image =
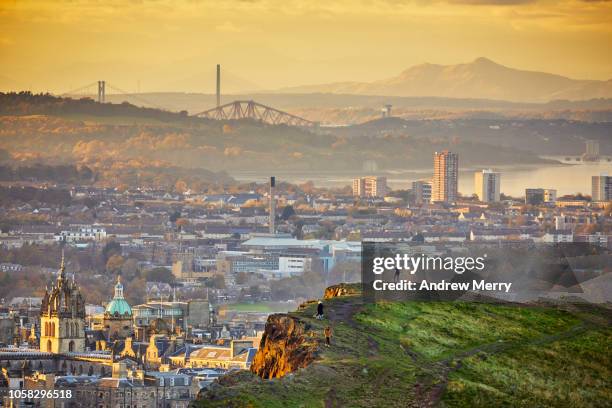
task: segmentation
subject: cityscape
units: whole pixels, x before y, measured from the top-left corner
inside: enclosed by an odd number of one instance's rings
[[[79,185],[64,186],[68,198],[81,204],[36,206],[18,201],[2,210],[18,220],[45,214],[46,222],[6,226],[0,237],[4,261],[0,265],[3,275],[0,360],[7,386],[18,383],[37,390],[55,383],[79,387],[73,398],[93,406],[127,398],[141,402],[176,407],[185,406],[216,379],[228,371],[251,369],[271,307],[289,310],[332,284],[356,282],[360,280],[361,242],[411,242],[417,245],[451,244],[459,246],[485,242],[588,243],[611,249],[612,175],[592,175],[592,195],[557,196],[555,189],[526,185],[524,198],[503,195],[503,174],[487,168],[474,173],[474,192],[467,196],[458,191],[459,155],[445,151],[433,153],[433,179],[413,181],[410,189],[395,191],[387,188],[385,176],[363,176],[354,179],[351,196],[333,190],[316,192],[314,186],[280,185],[273,175],[267,184],[249,192],[206,195],[142,189],[120,190]],[[102,262],[104,273],[85,277],[79,272],[86,262]],[[64,211],[72,211],[85,221],[95,215],[94,223],[65,223]],[[19,287],[21,279],[35,274],[42,287]],[[41,252],[47,266],[33,266]],[[95,297],[81,285],[96,285]],[[51,186],[28,187],[50,191]]]
[[[35,0],[28,2],[0,2],[0,261],[0,407],[135,408],[607,407],[612,404],[612,97],[612,2],[572,0],[554,1],[448,0],[432,2],[340,1],[66,1]]]

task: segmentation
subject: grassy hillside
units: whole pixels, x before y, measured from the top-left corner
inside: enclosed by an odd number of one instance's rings
[[[441,406],[456,407],[525,406],[603,406],[612,399],[612,353],[609,346],[612,339],[609,311],[602,308],[573,305],[554,307],[549,305],[521,306],[477,303],[431,303],[419,302],[364,304],[359,296],[332,299],[325,302],[329,320],[313,320],[314,304],[291,315],[302,320],[312,340],[319,343],[319,352],[314,363],[280,379],[263,380],[250,373],[243,372],[227,376],[193,404],[198,407],[372,407]],[[329,323],[334,328],[332,347],[323,346],[322,330]]]

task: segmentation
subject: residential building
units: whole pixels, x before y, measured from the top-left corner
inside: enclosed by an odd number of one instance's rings
[[[555,203],[557,199],[557,192],[555,189],[533,188],[529,188],[525,190],[525,204],[532,205],[537,205],[545,203]]]
[[[500,201],[500,185],[501,173],[488,169],[483,169],[483,170],[475,172],[474,177],[475,187],[475,193],[481,202],[495,202]]]
[[[605,173],[598,176],[592,176],[592,201],[608,201],[612,200],[612,176],[609,176]]]
[[[412,182],[412,188],[414,196],[415,203],[420,204],[427,203],[431,202],[432,195],[433,181],[431,180],[421,180]]]
[[[458,192],[458,155],[446,150],[442,152],[434,152],[434,172],[432,194],[432,202],[452,202],[456,201]]]
[[[383,197],[387,194],[388,190],[387,185],[387,181],[386,177],[376,176],[368,176],[364,177],[357,178],[353,180],[353,196],[360,197]]]

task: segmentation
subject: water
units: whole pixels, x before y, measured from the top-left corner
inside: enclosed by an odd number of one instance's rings
[[[579,193],[591,195],[591,177],[603,173],[612,174],[612,162],[604,161],[586,163],[531,165],[512,166],[508,165],[497,167],[492,169],[502,173],[501,182],[501,191],[505,194],[518,197],[523,196],[526,188],[549,188],[556,189],[558,196]],[[390,187],[394,189],[410,189],[413,180],[432,178],[432,169],[396,169],[398,170],[378,171],[374,173],[337,171],[327,172],[311,170],[302,170],[290,171],[286,170],[274,171],[277,180],[300,184],[311,180],[316,186],[327,187],[339,187],[351,185],[354,177],[369,175],[375,175],[386,176]],[[474,171],[481,168],[461,168],[459,178],[459,191],[466,196],[474,193]],[[271,173],[255,171],[238,171],[229,173],[239,181],[251,181],[266,182]],[[553,158],[563,161],[562,156]]]

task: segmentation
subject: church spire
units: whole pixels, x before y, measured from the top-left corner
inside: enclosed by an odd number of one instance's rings
[[[65,277],[65,258],[64,249],[62,249],[62,254],[60,267],[58,277],[58,281],[63,281]]]

